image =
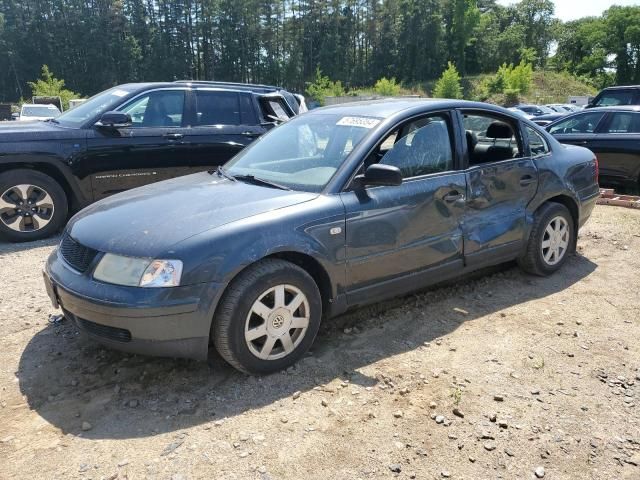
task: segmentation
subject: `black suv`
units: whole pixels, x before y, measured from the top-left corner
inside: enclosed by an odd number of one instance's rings
[[[169,83],[126,84],[109,89],[53,120],[30,122],[0,123],[0,238],[11,241],[28,241],[44,238],[57,231],[66,221],[69,211],[74,211],[109,195],[156,181],[213,168],[224,163],[271,127],[296,115],[301,108],[295,95],[273,86],[197,81],[180,81]]]
[[[640,105],[640,85],[630,86],[621,86],[609,87],[602,90],[598,94],[585,108],[613,106]]]

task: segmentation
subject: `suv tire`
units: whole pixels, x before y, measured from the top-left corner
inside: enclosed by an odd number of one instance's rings
[[[68,213],[67,197],[63,189],[54,179],[47,175],[37,171],[26,169],[17,169],[4,172],[0,174],[0,239],[16,242],[25,242],[43,239],[57,232],[65,223]]]

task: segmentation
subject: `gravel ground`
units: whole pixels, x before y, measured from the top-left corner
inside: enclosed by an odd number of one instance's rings
[[[530,277],[509,265],[461,282],[364,309],[326,323],[309,356],[286,372],[260,378],[244,376],[215,358],[209,363],[139,357],[106,350],[79,337],[70,324],[49,325],[47,319],[52,310],[42,286],[41,267],[55,240],[26,245],[0,245],[0,478],[303,479],[461,478],[640,479],[640,287],[640,211],[599,206],[579,238],[579,251],[559,273],[549,278]]]

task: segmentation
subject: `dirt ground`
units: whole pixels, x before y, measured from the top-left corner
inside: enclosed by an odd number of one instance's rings
[[[261,378],[243,376],[216,358],[209,364],[180,360],[147,358],[110,351],[81,338],[69,324],[49,325],[48,316],[52,311],[42,284],[41,268],[56,239],[29,245],[0,244],[0,478],[163,479],[440,479],[543,478],[550,479],[640,479],[640,211],[600,205],[580,235],[578,252],[559,273],[549,278],[530,277],[510,265],[466,281],[367,308],[325,323],[310,355],[288,371]]]

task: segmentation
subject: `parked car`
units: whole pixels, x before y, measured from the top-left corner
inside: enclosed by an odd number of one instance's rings
[[[547,276],[561,267],[575,248],[577,230],[587,221],[598,197],[597,163],[592,151],[578,147],[565,147],[536,125],[497,106],[464,101],[404,99],[339,105],[313,110],[277,127],[218,169],[152,184],[104,199],[84,209],[70,220],[59,244],[45,265],[45,285],[52,300],[78,328],[103,344],[132,352],[204,359],[211,341],[225,360],[242,371],[258,374],[282,370],[304,355],[314,340],[322,317],[330,317],[357,306],[399,295],[493,264],[518,259],[525,271]]]
[[[569,113],[575,111],[569,105],[563,104],[548,104],[544,106],[552,110],[557,113]]]
[[[622,186],[634,188],[640,188],[640,106],[622,106],[618,107],[603,107],[593,108],[570,115],[547,126],[547,130],[561,143],[583,146],[594,152],[598,156],[602,184],[608,186]]]
[[[640,105],[640,85],[636,85],[632,86],[620,86],[608,87],[599,92],[597,96],[590,103],[585,106],[586,109],[597,107],[636,105]]]
[[[23,104],[18,119],[20,121],[25,121],[48,120],[58,117],[61,113],[59,109],[55,105],[49,104]]]
[[[538,125],[543,126],[543,127],[559,119],[564,117],[570,113],[568,112],[561,113],[557,113],[547,114],[531,117],[531,120]]]
[[[0,125],[0,238],[12,241],[28,241],[47,237],[61,228],[66,221],[69,210],[75,211],[95,201],[115,193],[157,181],[212,168],[222,164],[273,126],[292,117],[300,109],[294,95],[279,88],[260,85],[181,81],[173,83],[150,83],[121,85],[101,93],[50,121]],[[22,108],[43,108],[31,104]]]
[[[532,117],[536,117],[542,115],[551,114],[556,113],[552,110],[544,106],[540,105],[519,104],[512,108],[517,109]]]

